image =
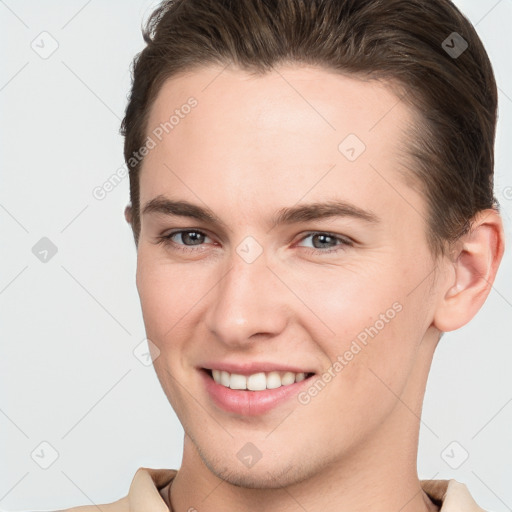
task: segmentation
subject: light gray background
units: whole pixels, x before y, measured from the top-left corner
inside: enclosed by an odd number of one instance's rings
[[[122,139],[118,132],[130,84],[129,66],[134,55],[144,47],[139,26],[158,2],[141,0],[43,2],[0,0],[0,32],[3,38],[2,64],[0,68],[1,158],[0,216],[2,231],[0,302],[2,337],[0,349],[0,508],[4,510],[52,510],[74,505],[110,502],[124,496],[138,466],[180,468],[183,430],[162,391],[151,366],[144,366],[132,351],[146,338],[135,283],[136,254],[131,232],[122,215],[129,193],[127,177],[101,201],[91,194],[123,166]],[[479,505],[497,512],[512,510],[512,389],[510,320],[512,313],[512,252],[509,247],[486,306],[468,326],[444,337],[435,356],[425,400],[418,463],[420,478],[453,478],[466,483]],[[512,180],[512,73],[510,63],[512,44],[512,0],[459,0],[455,3],[468,15],[482,37],[493,63],[500,91],[500,113],[496,159],[496,193],[502,205],[508,245],[511,246]],[[42,237],[48,237],[58,248],[57,254],[43,264],[31,250]],[[58,42],[58,49],[45,60],[31,48],[32,43],[40,53],[51,50],[52,38]],[[51,463],[55,450],[59,456],[47,470],[39,466]],[[470,457],[461,464],[466,450]]]

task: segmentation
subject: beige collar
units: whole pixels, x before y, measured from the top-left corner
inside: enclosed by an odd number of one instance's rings
[[[142,467],[138,469],[132,481],[127,498],[128,511],[133,512],[145,512],[149,509],[153,512],[170,512],[160,496],[159,490],[166,486],[177,475],[177,470],[167,469],[154,469]],[[420,480],[422,488],[436,505],[441,506],[441,512],[486,512],[478,506],[470,494],[465,484],[451,480]]]

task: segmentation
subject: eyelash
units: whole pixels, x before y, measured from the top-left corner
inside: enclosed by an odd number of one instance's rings
[[[328,232],[318,231],[313,231],[304,236],[299,242],[300,242],[309,237],[316,235],[325,235],[339,242],[334,248],[322,249],[308,248],[304,247],[309,254],[317,254],[336,253],[348,247],[353,246],[353,242],[348,238],[339,236]],[[170,247],[174,250],[177,250],[189,253],[200,250],[199,246],[186,246],[172,241],[171,239],[175,234],[190,233],[196,233],[201,235],[208,236],[207,234],[199,230],[193,229],[189,229],[187,230],[178,230],[163,236],[158,237],[157,244],[161,244]]]

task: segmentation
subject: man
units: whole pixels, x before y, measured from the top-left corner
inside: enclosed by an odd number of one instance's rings
[[[158,378],[186,433],[180,470],[139,469],[126,497],[101,509],[107,511],[297,511],[448,512],[481,510],[464,485],[454,480],[418,480],[416,463],[421,410],[431,360],[442,334],[466,325],[486,301],[504,251],[503,227],[493,193],[493,155],[497,94],[490,62],[472,26],[448,0],[280,0],[183,0],[163,3],[151,16],[145,35],[147,46],[135,60],[133,89],[122,126],[130,175],[131,204],[124,212],[133,229],[138,257],[136,278],[148,340]],[[84,512],[97,507],[77,507]]]

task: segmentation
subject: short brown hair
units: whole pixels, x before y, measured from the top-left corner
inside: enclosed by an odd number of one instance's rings
[[[429,214],[427,235],[434,255],[444,254],[446,245],[469,231],[473,216],[483,209],[499,207],[493,193],[494,144],[497,114],[497,88],[489,58],[473,26],[449,0],[235,0],[166,0],[152,13],[143,31],[146,47],[134,58],[132,89],[120,131],[125,138],[124,155],[129,168],[133,234],[137,246],[140,230],[139,175],[143,160],[133,159],[133,154],[142,147],[147,136],[147,123],[150,109],[164,81],[177,73],[212,64],[233,64],[241,69],[264,74],[280,63],[309,64],[361,77],[386,80],[405,92],[404,97],[419,115],[406,147],[412,163],[410,167],[426,198]]]

